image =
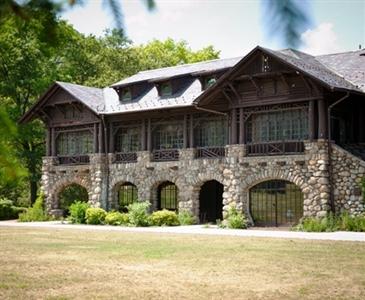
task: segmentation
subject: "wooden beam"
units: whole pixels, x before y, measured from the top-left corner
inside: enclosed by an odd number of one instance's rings
[[[51,135],[50,128],[47,128],[46,131],[46,154],[47,156],[51,156],[51,144],[50,146]]]
[[[141,123],[141,150],[144,151],[146,150],[146,123],[144,118]]]
[[[254,86],[257,92],[257,94],[259,94],[261,90],[260,86],[258,84],[255,79],[251,76],[250,75],[250,80],[251,82]]]
[[[241,97],[238,92],[236,88],[230,83],[228,83],[228,85],[231,89],[235,95],[236,97],[236,101],[235,101],[236,103],[240,102]]]
[[[190,118],[189,133],[189,146],[190,148],[194,148],[194,125],[193,114],[190,114]]]
[[[231,140],[231,144],[237,144],[237,113],[236,109],[232,109],[231,112],[231,136],[232,134]]]
[[[312,141],[316,138],[315,133],[315,102],[316,101],[313,100],[309,101],[308,115],[309,121],[308,120],[309,137],[310,141]]]
[[[245,144],[245,126],[244,113],[243,108],[240,108],[239,111],[239,126],[240,124],[239,131],[239,144]]]
[[[187,116],[185,113],[183,123],[183,148],[187,148],[188,147],[188,143],[187,128]]]
[[[114,153],[115,151],[115,137],[113,127],[113,122],[110,122],[109,127],[109,153]]]
[[[328,132],[327,123],[327,115],[326,106],[327,106],[325,101],[323,98],[318,100],[318,138],[321,139],[326,139],[327,137]]]
[[[97,153],[98,151],[98,141],[97,137],[98,133],[97,128],[97,123],[94,123],[93,132],[93,149],[94,153]]]
[[[222,91],[221,89],[222,93],[225,97],[230,103],[232,106],[234,104],[233,101],[229,95],[222,89]]]
[[[99,148],[99,153],[103,153],[103,126],[101,122],[99,124],[98,144]]]
[[[52,127],[51,130],[51,154],[52,156],[56,156],[56,143],[55,128]]]
[[[290,89],[290,86],[287,80],[286,81],[286,77],[282,74],[280,77],[280,78],[284,85],[287,89]]]
[[[151,124],[151,120],[149,117],[147,127],[147,150],[150,151],[152,150],[152,134],[151,130],[152,132]]]
[[[312,89],[310,85],[306,79],[303,75],[302,73],[300,76],[306,87],[310,95],[312,95]]]

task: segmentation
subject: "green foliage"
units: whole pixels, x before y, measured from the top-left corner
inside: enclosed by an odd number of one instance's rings
[[[12,201],[5,198],[1,198],[0,201],[0,220],[6,220],[13,219],[17,219],[19,214],[26,211],[26,208],[14,206]]]
[[[129,217],[128,214],[124,213],[122,213],[115,211],[111,211],[113,212],[108,212],[105,218],[105,224],[112,225],[128,225],[129,221]]]
[[[293,228],[295,230],[309,232],[322,232],[345,231],[350,231],[365,232],[365,215],[354,216],[350,216],[348,213],[344,213],[335,217],[331,212],[328,216],[320,218],[312,217],[303,218],[299,224]]]
[[[149,219],[148,210],[151,204],[147,201],[143,202],[137,202],[133,203],[128,206],[128,211],[129,223],[133,226],[137,226],[141,227],[148,226],[149,224]]]
[[[236,208],[231,206],[228,211],[227,214],[226,218],[222,223],[222,227],[227,227],[233,229],[245,229],[248,227],[248,223],[246,218],[244,214],[236,209]]]
[[[65,210],[67,216],[69,209],[69,207],[76,201],[83,202],[87,202],[88,200],[88,194],[87,190],[83,187],[77,184],[73,184],[66,186],[59,195],[60,201],[60,208],[64,210]]]
[[[150,220],[150,224],[154,226],[175,226],[179,225],[179,222],[177,214],[173,211],[170,211],[165,209],[163,210],[153,212],[149,219]]]
[[[31,208],[28,208],[26,212],[19,214],[19,221],[22,222],[30,222],[43,221],[47,221],[50,219],[49,217],[44,210],[44,195],[42,192],[37,198],[35,202]]]
[[[178,212],[178,218],[180,225],[192,225],[197,223],[196,217],[189,211],[187,210],[182,210]]]
[[[86,210],[86,223],[96,225],[103,224],[107,213],[106,212],[104,209],[100,208],[95,208],[91,207]]]
[[[69,215],[68,220],[72,223],[81,224],[85,224],[86,222],[86,212],[90,207],[91,206],[87,203],[81,201],[77,201],[75,202],[69,206]]]

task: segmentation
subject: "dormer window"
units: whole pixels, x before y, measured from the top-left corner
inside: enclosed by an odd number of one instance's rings
[[[128,101],[132,100],[132,93],[131,88],[123,88],[121,92],[121,101]]]
[[[164,82],[159,85],[159,94],[161,97],[165,97],[173,95],[172,94],[172,87],[170,82]]]
[[[205,77],[203,81],[203,84],[202,89],[205,90],[212,86],[213,85],[214,85],[217,80],[216,77],[212,76],[208,77]]]

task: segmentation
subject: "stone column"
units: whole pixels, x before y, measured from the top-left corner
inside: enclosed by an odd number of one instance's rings
[[[108,209],[109,205],[108,204],[108,157],[104,154],[91,154],[90,157],[90,168],[91,190],[91,194],[89,202],[93,207],[100,207],[104,209]]]

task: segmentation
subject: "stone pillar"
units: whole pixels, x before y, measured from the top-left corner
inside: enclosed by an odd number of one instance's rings
[[[104,209],[108,209],[108,166],[108,157],[104,154],[91,154],[90,157],[90,168],[91,190],[91,194],[89,202],[93,207],[100,207]]]
[[[327,107],[326,103],[324,99],[320,99],[319,101],[318,99],[318,139],[327,139],[328,135],[327,120]]]

